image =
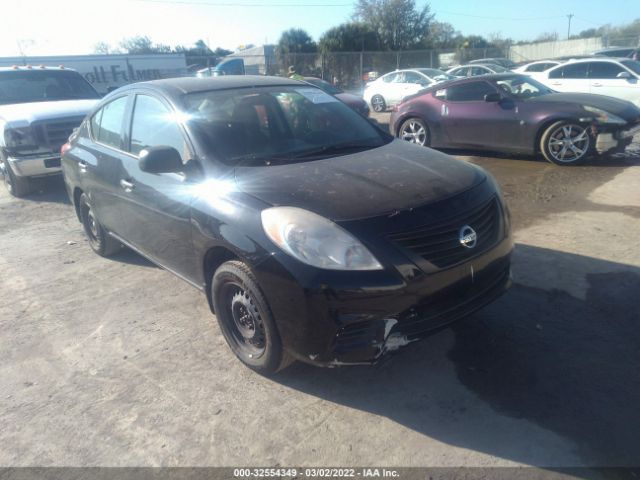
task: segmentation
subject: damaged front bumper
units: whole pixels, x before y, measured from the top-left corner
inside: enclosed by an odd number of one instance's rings
[[[640,124],[626,130],[610,131],[598,131],[594,126],[594,132],[596,140],[595,143],[595,149],[598,154],[603,154],[617,149],[622,151],[631,143],[632,139],[636,134],[640,134]]]

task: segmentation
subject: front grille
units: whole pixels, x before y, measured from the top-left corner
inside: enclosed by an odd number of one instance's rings
[[[83,117],[79,117],[77,118],[69,118],[44,122],[34,125],[35,134],[39,145],[49,149],[54,152],[58,152],[63,144],[67,142],[74,129],[78,127],[81,124]]]
[[[335,349],[337,353],[353,350],[369,348],[375,343],[379,334],[379,323],[375,321],[362,321],[353,323],[340,328],[336,335],[335,344]]]
[[[466,260],[485,251],[499,240],[500,216],[500,210],[497,200],[494,196],[492,199],[468,212],[446,220],[399,233],[390,234],[388,238],[401,247],[414,253],[440,268],[447,267]],[[468,248],[462,245],[459,239],[461,228],[466,225],[471,226],[476,233],[477,239],[475,248]]]

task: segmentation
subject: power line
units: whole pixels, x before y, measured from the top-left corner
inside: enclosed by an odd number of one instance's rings
[[[521,20],[525,21],[536,20],[545,20],[562,18],[565,17],[561,15],[541,17],[506,17],[486,16],[478,15],[447,11],[443,10],[433,12],[439,14],[444,14],[477,18],[493,20]]]

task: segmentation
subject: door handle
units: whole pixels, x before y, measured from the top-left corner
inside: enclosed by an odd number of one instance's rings
[[[87,172],[88,164],[84,160],[80,160],[82,161],[79,161],[78,165],[80,173],[85,173]]]
[[[443,116],[447,116],[449,112],[448,106],[443,104],[441,107],[441,115]]]
[[[595,87],[600,87],[603,85],[600,83],[592,83],[592,86]]]
[[[126,180],[122,179],[119,181],[120,185],[124,190],[128,192],[132,191],[135,187],[135,184]]]
[[[563,84],[560,82],[552,82],[551,84],[555,86],[558,86]]]

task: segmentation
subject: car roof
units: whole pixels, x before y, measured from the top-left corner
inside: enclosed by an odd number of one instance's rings
[[[502,73],[498,73],[475,76],[459,78],[454,79],[445,81],[437,84],[428,88],[428,90],[437,90],[449,87],[449,86],[477,81],[496,80],[507,78],[518,77],[526,79],[531,78],[528,76],[520,73],[514,72],[504,72]]]
[[[149,81],[131,84],[116,90],[120,92],[131,89],[142,88],[153,89],[168,94],[184,94],[207,91],[222,90],[237,88],[243,88],[277,86],[292,86],[309,85],[308,83],[282,77],[241,75],[228,75],[224,76],[199,78],[197,77],[182,77]]]
[[[591,57],[583,58],[578,58],[570,60],[566,63],[574,63],[597,62],[613,62],[613,63],[622,61],[623,60],[627,60],[625,61],[631,60],[627,57],[616,57],[596,56]]]

